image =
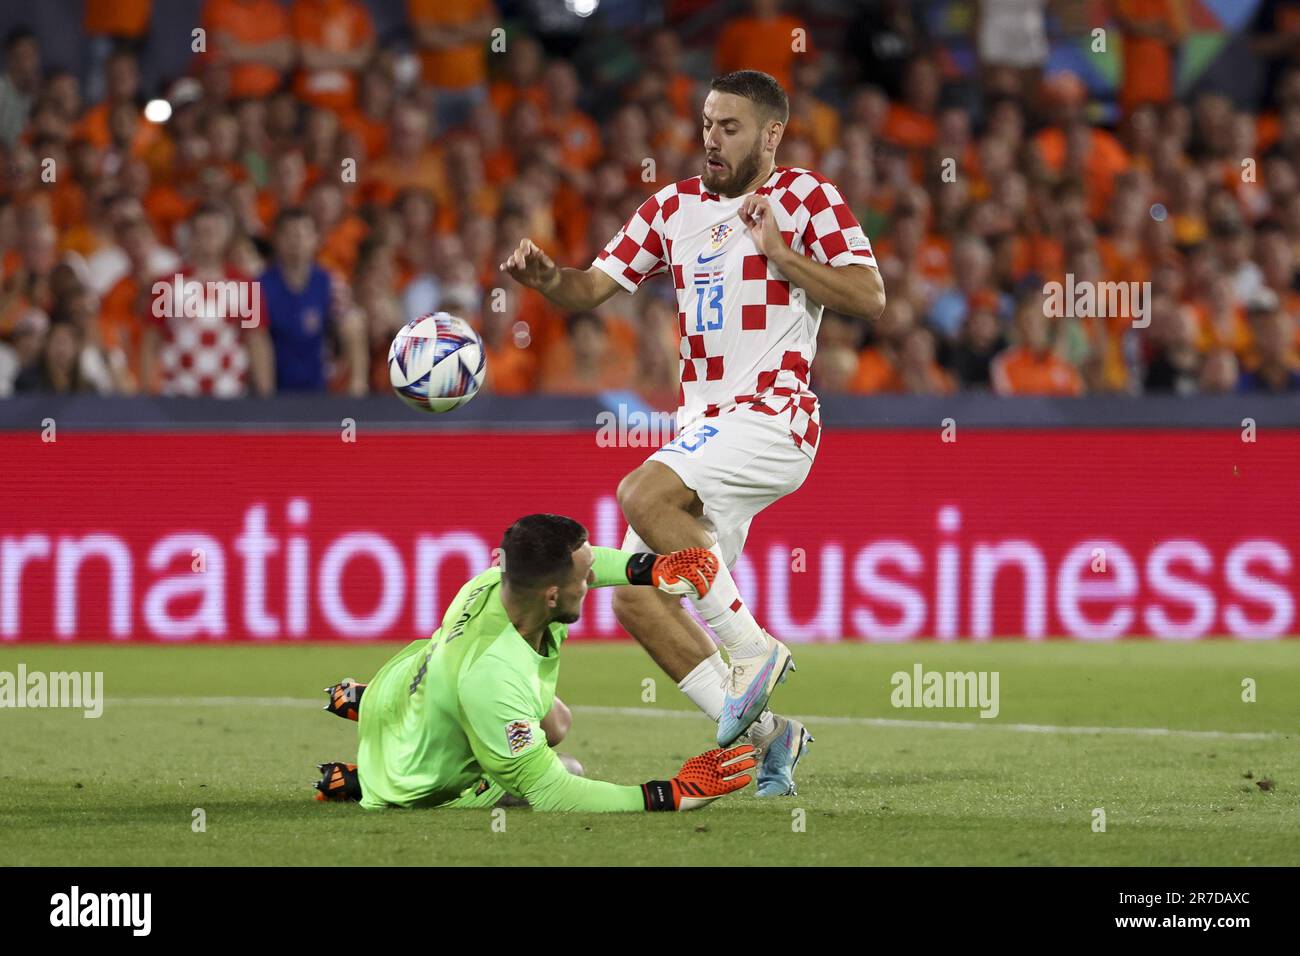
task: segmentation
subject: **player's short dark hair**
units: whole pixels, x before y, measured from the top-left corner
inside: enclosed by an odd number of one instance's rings
[[[789,101],[786,92],[774,77],[764,72],[753,70],[739,70],[716,77],[710,83],[711,90],[735,95],[751,100],[756,106],[760,114],[768,119],[776,119],[785,125],[789,116]]]
[[[573,552],[588,540],[588,533],[584,526],[572,519],[561,515],[538,513],[520,518],[506,530],[501,543],[503,576],[510,585],[531,589],[545,587],[567,577],[573,570]]]

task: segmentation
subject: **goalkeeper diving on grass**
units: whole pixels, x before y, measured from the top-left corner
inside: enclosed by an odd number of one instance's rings
[[[334,761],[319,765],[324,777],[316,784],[318,800],[359,801],[363,807],[437,807],[478,808],[524,803],[539,811],[647,811],[695,809],[749,784],[756,762],[751,744],[713,750],[687,761],[675,778],[628,786],[584,778],[576,761],[564,760],[553,748],[568,730],[569,710],[555,697],[560,649],[590,587],[641,585],[684,596],[702,597],[712,585],[719,565],[710,551],[694,547],[663,556],[590,546],[584,526],[562,515],[536,514],[520,518],[504,533],[501,564],[474,577],[459,590],[434,635],[409,645],[385,664],[366,685],[348,678],[327,689],[330,712],[359,721],[357,764]]]

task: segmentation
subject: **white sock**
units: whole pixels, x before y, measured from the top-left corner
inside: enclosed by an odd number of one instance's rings
[[[767,649],[767,638],[748,609],[741,600],[735,583],[723,559],[719,546],[715,543],[711,550],[719,560],[719,571],[706,596],[701,599],[692,599],[700,615],[712,630],[727,652],[729,658],[757,656]]]
[[[722,660],[720,652],[716,652],[699,664],[676,685],[686,696],[714,722],[719,720],[724,702],[723,682],[728,674],[728,669]]]

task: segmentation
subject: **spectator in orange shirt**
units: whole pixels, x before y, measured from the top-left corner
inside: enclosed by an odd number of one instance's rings
[[[143,388],[139,378],[139,362],[143,331],[150,318],[153,282],[159,279],[167,280],[172,277],[168,273],[179,267],[179,260],[168,270],[158,270],[158,248],[151,225],[142,217],[125,221],[117,227],[118,242],[126,261],[125,272],[112,285],[100,303],[99,320],[99,338],[110,366],[125,392],[134,393]]]
[[[885,308],[875,325],[877,344],[861,352],[856,372],[849,385],[850,392],[868,394],[901,392],[904,387],[898,368],[904,343],[908,336],[916,327],[915,313],[911,302],[904,297],[890,296]]]
[[[266,97],[278,89],[294,63],[295,49],[288,11],[276,0],[206,0],[201,21],[208,39],[208,53],[214,61],[230,71],[230,95],[236,99]]]
[[[413,187],[428,190],[440,205],[446,202],[445,174],[441,152],[429,144],[429,118],[426,110],[415,100],[402,100],[395,106],[391,123],[388,154],[378,161],[365,164],[361,169],[365,198],[384,204],[390,203],[403,188]]]
[[[547,66],[543,75],[543,84],[548,96],[543,121],[545,130],[559,141],[561,148],[561,160],[566,166],[586,170],[591,168],[600,157],[603,151],[599,127],[591,118],[577,108],[579,83],[576,71],[570,63],[558,59]]]
[[[1121,30],[1123,55],[1119,99],[1122,110],[1126,115],[1139,105],[1146,103],[1163,104],[1171,101],[1174,91],[1177,48],[1186,30],[1182,0],[1114,0],[1112,12]]]
[[[567,336],[548,349],[543,358],[539,386],[540,391],[551,394],[592,395],[605,391],[629,387],[632,383],[632,363],[628,355],[620,353],[614,346],[605,322],[594,312],[584,311],[571,314],[566,321]]]
[[[745,70],[756,70],[770,74],[788,91],[793,82],[792,70],[796,57],[806,54],[811,49],[806,25],[797,17],[780,12],[781,0],[751,0],[751,13],[728,21],[719,38],[716,50],[716,63],[719,74]],[[803,44],[798,52],[795,48],[801,38]]]
[[[511,38],[505,62],[506,79],[492,83],[489,92],[491,105],[499,116],[506,116],[521,99],[534,105],[540,111],[546,108],[546,93],[541,81],[544,64],[543,50],[537,40],[527,34]]]
[[[1108,131],[1091,126],[1084,120],[1081,107],[1069,110],[1061,125],[1046,128],[1035,136],[1034,143],[1047,170],[1056,175],[1079,179],[1084,183],[1088,214],[1092,219],[1103,219],[1113,193],[1115,177],[1130,167],[1129,157],[1117,138]]]
[[[995,392],[1002,396],[1021,395],[1071,397],[1083,394],[1083,383],[1078,370],[1055,354],[1052,349],[1048,317],[1044,313],[1043,295],[1038,291],[1029,291],[1019,301],[1016,312],[1017,345],[1004,351],[993,360],[991,376]]]
[[[434,228],[441,232],[458,228],[464,223],[477,217],[495,218],[500,204],[498,189],[485,180],[483,156],[477,138],[457,135],[447,146],[445,165],[452,205],[439,209]]]
[[[322,238],[318,259],[325,268],[344,276],[350,275],[355,268],[359,246],[368,233],[368,228],[362,219],[345,208],[341,184],[335,177],[321,177],[307,190],[305,205],[316,224],[318,233]]]
[[[472,109],[469,131],[480,147],[484,165],[483,171],[488,183],[497,187],[513,179],[517,169],[515,156],[504,133],[504,122],[490,103],[484,102]]]
[[[407,9],[420,55],[423,84],[433,88],[436,96],[437,132],[442,133],[467,122],[474,107],[487,98],[487,42],[492,30],[498,25],[496,11],[491,0],[407,0]]]
[[[107,148],[112,138],[110,123],[113,112],[120,107],[131,109],[130,149],[133,155],[140,156],[159,137],[159,127],[143,119],[138,102],[140,87],[139,64],[135,53],[124,48],[113,51],[106,64],[107,94],[104,100],[87,111],[75,128],[75,135],[87,140],[100,150]]]
[[[663,90],[663,94],[676,115],[692,121],[696,119],[699,104],[695,102],[696,83],[690,75],[681,69],[681,43],[676,33],[670,29],[662,28],[656,30],[650,37],[643,63],[644,69],[657,74]]]
[[[294,0],[291,19],[300,65],[293,85],[297,96],[308,104],[336,112],[350,111],[356,104],[357,75],[372,58],[375,48],[374,27],[368,10],[357,0]]]
[[[138,196],[123,192],[113,195],[101,203],[101,210],[96,218],[104,238],[99,249],[86,258],[86,278],[92,292],[97,296],[102,296],[127,273],[131,266],[129,253],[125,244],[129,229],[137,221],[146,221],[144,208]],[[160,275],[173,271],[180,261],[176,253],[158,241],[151,227],[141,254],[147,256],[144,260],[151,275]]]
[[[481,333],[487,355],[487,375],[485,386],[490,392],[505,395],[515,395],[527,393],[535,389],[540,348],[535,339],[535,331],[527,318],[526,299],[533,292],[513,284],[503,286],[505,307],[499,310],[495,308],[486,310],[482,314]]]
[[[919,56],[908,64],[903,84],[903,100],[890,104],[881,135],[885,141],[909,150],[922,150],[933,146],[937,135],[936,114],[940,91],[940,77],[938,65],[929,57]]]
[[[1219,273],[1210,281],[1208,296],[1191,306],[1199,329],[1197,345],[1204,354],[1219,348],[1227,348],[1234,352],[1239,360],[1247,360],[1254,346],[1251,328],[1242,305],[1236,301],[1233,281],[1228,275]]]
[[[787,127],[787,136],[795,138],[806,137],[820,155],[827,153],[840,142],[840,127],[839,112],[817,96],[816,91],[820,84],[824,73],[824,59],[809,54],[797,61],[793,70],[795,82],[790,94],[790,122]]]
[[[387,68],[378,62],[373,62],[363,73],[361,77],[357,108],[341,117],[341,127],[356,136],[364,147],[365,157],[356,157],[359,163],[364,160],[375,161],[383,157],[388,148],[389,120],[395,98],[393,79]]]

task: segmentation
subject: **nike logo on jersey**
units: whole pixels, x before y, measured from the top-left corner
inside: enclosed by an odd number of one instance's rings
[[[706,257],[701,254],[697,259],[697,264],[703,264],[711,261],[725,255],[730,250],[724,250],[712,256]]]

